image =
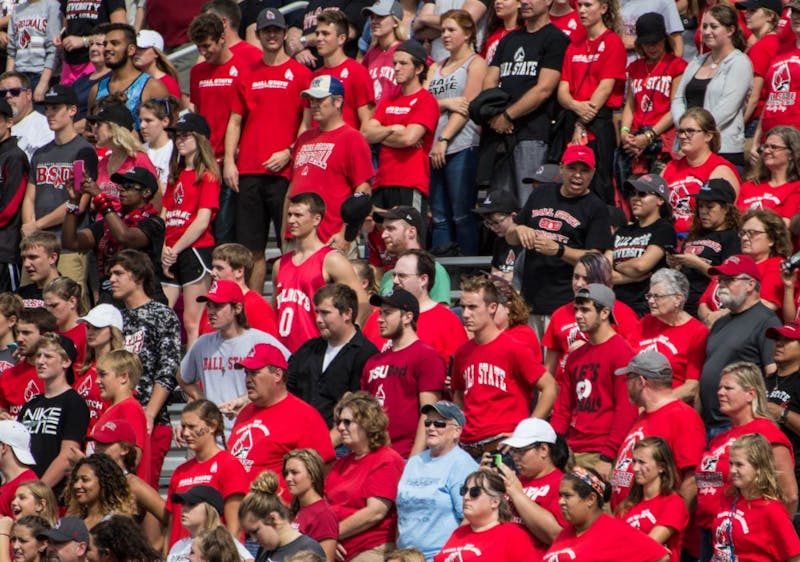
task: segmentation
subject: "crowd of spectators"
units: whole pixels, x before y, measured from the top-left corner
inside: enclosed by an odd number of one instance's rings
[[[800,112],[800,0],[700,0],[311,0],[301,8],[263,0],[7,0],[0,8],[0,323],[0,562],[210,562],[699,561],[800,559],[797,519],[800,440]],[[165,457],[176,447],[187,455],[175,469],[165,469]],[[447,264],[466,263],[461,279]]]

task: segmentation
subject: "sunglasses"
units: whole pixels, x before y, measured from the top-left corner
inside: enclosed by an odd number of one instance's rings
[[[470,498],[474,499],[479,497],[483,491],[481,487],[477,486],[467,487],[463,485],[460,489],[461,496],[465,496],[468,492]]]
[[[9,94],[13,97],[17,97],[23,92],[30,89],[21,87],[19,88],[0,89],[0,97],[4,97]]]
[[[140,185],[135,183],[127,182],[120,185],[120,190],[126,191],[129,190],[134,190],[139,191],[145,189]]]
[[[424,424],[425,428],[433,426],[438,429],[444,429],[448,424],[448,422],[441,420],[437,420],[425,419]]]
[[[340,425],[341,424],[345,426],[345,428],[349,428],[351,424],[352,424],[354,420],[345,418],[341,418],[337,420],[336,421],[336,426]]]

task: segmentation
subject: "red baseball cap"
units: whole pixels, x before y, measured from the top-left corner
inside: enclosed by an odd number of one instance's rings
[[[567,166],[577,162],[581,162],[593,169],[596,167],[595,155],[592,149],[584,145],[569,145],[562,155],[561,164]]]
[[[247,357],[236,363],[234,367],[238,369],[258,370],[267,366],[272,366],[286,370],[288,367],[288,363],[282,352],[276,347],[267,343],[256,344]]]
[[[210,301],[218,304],[237,303],[244,303],[244,296],[239,286],[236,282],[229,280],[215,280],[212,284],[207,294],[203,296],[197,297],[196,302],[203,302]]]
[[[766,337],[773,339],[779,339],[781,336],[791,340],[800,340],[800,323],[796,322],[791,322],[781,327],[771,327],[766,330]]]
[[[743,274],[749,276],[758,281],[761,281],[761,273],[753,259],[749,256],[744,254],[737,254],[726,258],[720,265],[709,268],[709,273],[712,275],[734,276]]]
[[[125,442],[135,444],[137,441],[136,433],[130,423],[122,419],[116,419],[107,421],[100,426],[96,426],[88,437],[90,439],[105,444],[110,444],[122,441]]]

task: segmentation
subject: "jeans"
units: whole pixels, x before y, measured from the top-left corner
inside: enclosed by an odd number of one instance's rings
[[[468,148],[451,155],[447,155],[444,168],[431,170],[430,196],[430,205],[432,213],[432,247],[445,246],[456,240],[465,256],[477,255],[479,248],[479,227],[476,216],[472,211],[475,206],[477,192],[475,184],[475,178],[477,158],[477,148]]]
[[[229,187],[223,183],[220,188],[219,203],[219,209],[213,223],[213,230],[216,244],[236,242],[236,223],[237,201],[238,194]]]

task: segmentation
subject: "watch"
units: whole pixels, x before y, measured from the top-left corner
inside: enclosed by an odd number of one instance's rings
[[[448,144],[449,145],[451,141],[451,139],[443,136],[439,136],[437,139],[437,141],[444,142]]]

